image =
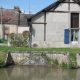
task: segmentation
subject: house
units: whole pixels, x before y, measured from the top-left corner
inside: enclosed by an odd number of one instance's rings
[[[16,9],[5,9],[5,8],[3,8],[0,10],[0,14],[2,14],[2,15],[0,15],[0,23],[1,23],[0,26],[2,26],[0,28],[2,27],[2,33],[0,33],[0,35],[1,37],[0,38],[6,38],[7,40],[8,34],[10,34],[10,33],[17,33],[18,32],[18,24],[19,24],[19,14],[20,14],[20,10],[16,8]],[[1,18],[2,18],[2,21],[1,21]],[[0,30],[1,30],[1,29]],[[2,35],[1,35],[2,34]]]
[[[27,24],[27,18],[31,17],[30,16],[29,14],[22,14],[19,8],[15,7],[14,9],[6,9],[4,8],[0,10],[0,14],[3,14],[1,15],[0,16],[0,38],[3,38],[8,39],[8,34],[13,33],[17,33],[15,34],[22,33],[24,31],[29,31],[29,28]],[[1,21],[1,19],[2,19],[2,20]]]
[[[28,19],[28,21],[30,28],[30,46],[33,47],[44,47],[42,48],[49,47],[57,48],[61,47],[65,48],[66,47],[80,47],[80,0],[57,0],[57,1],[53,3],[47,7],[43,9]]]

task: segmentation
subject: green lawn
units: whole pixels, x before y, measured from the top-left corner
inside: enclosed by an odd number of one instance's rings
[[[0,51],[58,51],[71,52],[80,52],[80,48],[33,48],[21,47],[10,47],[4,46],[0,46]]]

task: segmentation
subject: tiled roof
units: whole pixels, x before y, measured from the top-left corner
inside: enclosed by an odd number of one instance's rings
[[[19,12],[14,9],[0,9],[0,23],[1,21],[1,12],[2,14],[2,23],[5,24],[18,24],[18,20]]]
[[[12,24],[22,26],[27,26],[28,24],[27,23],[27,19],[31,16],[33,15],[31,14],[23,14],[18,11],[19,10],[13,9],[0,9],[0,24],[1,22],[1,12],[2,14],[2,23],[5,24]]]

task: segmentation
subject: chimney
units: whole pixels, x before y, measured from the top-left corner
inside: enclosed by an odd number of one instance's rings
[[[16,12],[21,12],[19,7],[18,6],[14,6],[14,10],[18,11]]]

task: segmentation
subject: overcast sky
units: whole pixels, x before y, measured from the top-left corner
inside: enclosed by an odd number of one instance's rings
[[[29,2],[30,4],[30,11],[33,13],[35,13],[39,11],[49,5],[56,1],[57,0],[0,0],[0,6],[4,7],[2,8],[6,8],[13,9],[15,5],[16,6],[19,6],[22,12],[23,11],[24,13],[24,10],[27,14],[29,11]]]

